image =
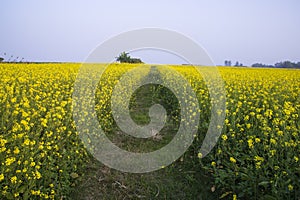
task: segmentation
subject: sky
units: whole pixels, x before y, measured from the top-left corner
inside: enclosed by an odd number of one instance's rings
[[[21,60],[22,56],[26,61],[57,61],[84,62],[93,49],[107,40],[121,33],[136,29],[153,27],[176,31],[190,38],[203,47],[216,65],[222,65],[225,60],[231,60],[233,64],[237,61],[247,66],[257,62],[268,64],[273,64],[280,61],[289,60],[295,62],[300,60],[300,0],[205,0],[190,0],[184,1],[180,0],[153,0],[149,1],[133,0],[123,1],[109,0],[105,1],[97,0],[26,0],[1,0],[0,17],[0,57],[16,59]],[[147,50],[132,53],[132,57],[140,57],[145,63],[172,63],[179,64],[185,61],[174,55],[164,52]]]

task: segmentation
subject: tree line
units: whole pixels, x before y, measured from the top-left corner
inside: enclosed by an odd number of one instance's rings
[[[253,67],[268,68],[296,68],[300,69],[300,62],[295,63],[290,61],[282,61],[284,62],[279,62],[273,65],[267,65],[260,63],[256,63],[251,66]]]
[[[282,61],[284,62],[280,62],[273,64],[275,65],[270,65],[259,63],[255,63],[251,65],[251,67],[264,68],[296,68],[300,69],[300,62],[295,63],[297,62],[286,61]],[[230,60],[225,60],[224,65],[227,66],[232,66],[238,67],[238,66],[242,67],[243,65],[243,64],[238,62],[237,60],[233,66],[232,64]]]

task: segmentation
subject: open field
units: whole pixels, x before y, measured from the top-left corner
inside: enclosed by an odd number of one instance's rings
[[[180,73],[191,85],[197,96],[200,114],[198,132],[193,143],[185,154],[170,166],[162,167],[163,169],[146,174],[135,174],[123,173],[106,167],[93,159],[80,140],[73,117],[72,95],[80,64],[46,63],[48,64],[0,64],[0,199],[148,199],[214,199],[218,198],[231,199],[300,199],[300,70],[218,67],[225,84],[226,96],[226,118],[222,130],[222,134],[214,148],[205,158],[201,158],[199,151],[210,121],[211,103],[209,92],[203,79],[196,69],[190,66],[170,66],[170,68]],[[121,76],[138,65],[126,64],[111,64],[102,76],[95,93],[95,108],[100,125],[112,141],[121,148],[135,152],[147,152],[156,150],[170,142],[178,129],[181,119],[177,100],[170,90],[158,85],[147,85],[138,89],[130,99],[130,113],[133,120],[138,124],[144,125],[149,123],[148,108],[155,103],[160,103],[165,107],[168,115],[165,126],[157,136],[149,139],[137,139],[122,132],[116,125],[112,116],[110,101],[113,90]],[[132,77],[133,81],[154,71],[158,78],[172,79],[172,74],[165,73],[166,68],[162,67],[145,68],[138,77]],[[84,120],[89,120],[88,114]]]

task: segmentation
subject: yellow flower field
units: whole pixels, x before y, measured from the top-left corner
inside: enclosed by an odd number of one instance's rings
[[[192,155],[193,159],[197,160],[197,164],[212,175],[218,188],[225,197],[243,198],[247,197],[271,199],[293,199],[300,196],[300,116],[300,70],[274,69],[232,68],[219,67],[219,71],[225,83],[226,95],[226,116],[222,134],[212,152],[206,158],[198,159],[198,152]],[[63,64],[59,63],[43,64],[23,64],[0,64],[0,199],[59,199],[68,194],[76,176],[83,168],[89,158],[88,153],[78,136],[73,118],[72,105],[73,88],[80,64]],[[137,65],[112,64],[104,73],[96,91],[96,108],[99,121],[107,131],[111,130],[113,120],[109,104],[112,91],[121,75]],[[196,92],[198,98],[200,111],[200,123],[198,135],[192,146],[200,149],[201,143],[206,132],[210,114],[210,99],[209,92],[201,76],[192,66],[172,66],[172,68],[182,74],[188,81]]]
[[[223,133],[217,145],[207,158],[201,161],[202,166],[209,171],[211,171],[218,185],[223,188],[224,196],[235,194],[242,198],[251,197],[254,199],[264,198],[277,199],[290,199],[299,198],[300,182],[300,165],[299,161],[300,149],[300,142],[299,138],[300,130],[300,70],[277,69],[229,68],[219,68],[221,74],[225,81],[227,94],[226,105],[226,117],[223,129]],[[197,76],[193,68],[188,68],[178,67],[191,83]],[[196,86],[197,92],[203,89]]]

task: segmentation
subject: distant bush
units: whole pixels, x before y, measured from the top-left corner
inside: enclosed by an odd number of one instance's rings
[[[123,52],[116,58],[116,62],[117,61],[121,63],[144,63],[140,60],[142,59],[136,58],[131,58],[129,55],[129,53]]]

